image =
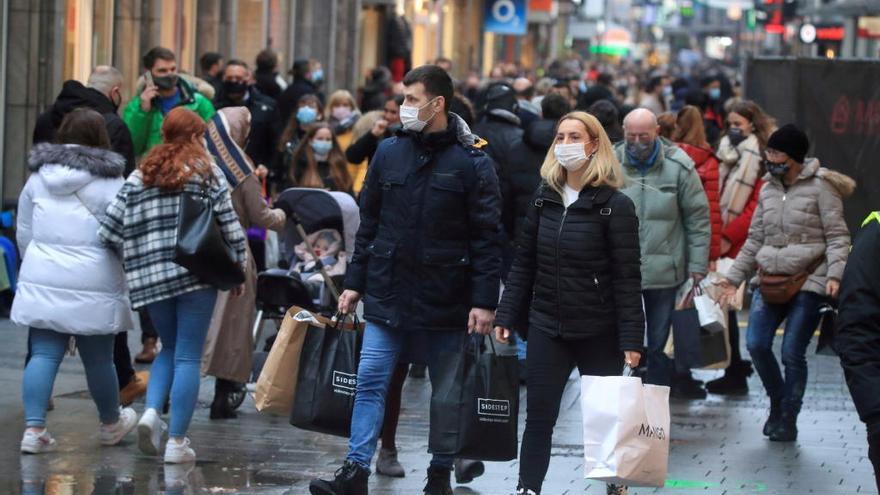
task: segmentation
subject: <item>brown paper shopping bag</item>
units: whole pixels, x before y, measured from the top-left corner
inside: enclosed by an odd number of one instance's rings
[[[291,307],[285,316],[278,334],[258,379],[255,392],[255,403],[258,411],[281,416],[289,416],[294,401],[299,370],[300,356],[307,331],[310,325],[315,324],[318,320],[317,316],[298,307]]]

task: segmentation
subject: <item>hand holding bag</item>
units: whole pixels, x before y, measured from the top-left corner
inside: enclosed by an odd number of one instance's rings
[[[723,333],[727,325],[728,315],[717,302],[698,288],[697,294],[694,298],[694,305],[697,311],[701,327],[706,330],[712,333]]]
[[[245,277],[242,267],[236,260],[233,250],[228,244],[223,236],[214,214],[213,202],[205,189],[200,194],[183,190],[180,194],[177,234],[174,262],[183,267],[200,280],[221,290],[229,290],[244,283]]]
[[[664,487],[668,467],[670,416],[668,399],[669,387],[642,384],[641,379],[630,376],[609,377],[581,376],[581,394],[584,436],[585,478],[592,479],[619,485]]]

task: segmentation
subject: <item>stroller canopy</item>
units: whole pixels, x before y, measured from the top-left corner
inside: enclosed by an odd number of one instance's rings
[[[332,229],[341,233],[344,241],[344,250],[350,255],[354,252],[355,238],[360,222],[359,209],[355,201],[349,194],[341,192],[331,192],[319,189],[307,188],[291,188],[282,192],[276,200],[276,204],[284,203],[294,214],[295,218],[289,219],[285,229],[284,238],[287,246],[293,246],[303,241],[295,228],[296,222],[300,223],[308,235],[324,229]]]

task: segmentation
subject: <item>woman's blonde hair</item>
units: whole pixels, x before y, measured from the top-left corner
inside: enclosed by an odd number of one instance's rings
[[[346,90],[337,90],[331,94],[327,101],[327,103],[324,107],[325,115],[325,119],[330,120],[332,116],[332,111],[333,107],[343,105],[350,106],[353,112],[357,112],[359,111],[355,100],[351,93]]]
[[[607,186],[617,189],[623,186],[624,176],[622,168],[614,153],[609,139],[602,126],[596,118],[586,112],[576,111],[567,114],[559,120],[556,126],[557,133],[560,124],[566,120],[577,120],[583,124],[591,140],[598,140],[597,148],[592,160],[588,163],[586,172],[582,175],[581,188],[589,186]],[[552,189],[564,197],[564,188],[567,178],[567,171],[556,159],[554,149],[555,145],[550,147],[541,168],[541,176]]]

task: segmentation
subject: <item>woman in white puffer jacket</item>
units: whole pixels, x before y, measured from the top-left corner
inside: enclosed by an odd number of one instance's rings
[[[57,133],[58,144],[38,144],[29,155],[29,168],[32,173],[19,197],[17,229],[17,240],[23,259],[17,291],[10,318],[17,324],[30,327],[31,357],[25,368],[22,387],[26,426],[20,452],[34,454],[53,450],[56,444],[46,429],[46,410],[58,368],[72,336],[75,340],[85,369],[89,389],[98,410],[101,423],[99,438],[102,445],[116,445],[136,424],[136,413],[131,409],[120,409],[117,378],[113,362],[114,334],[132,329],[132,318],[121,260],[98,240],[99,218],[123,184],[124,158],[111,151],[103,117],[92,109],[76,109],[66,116]]]

